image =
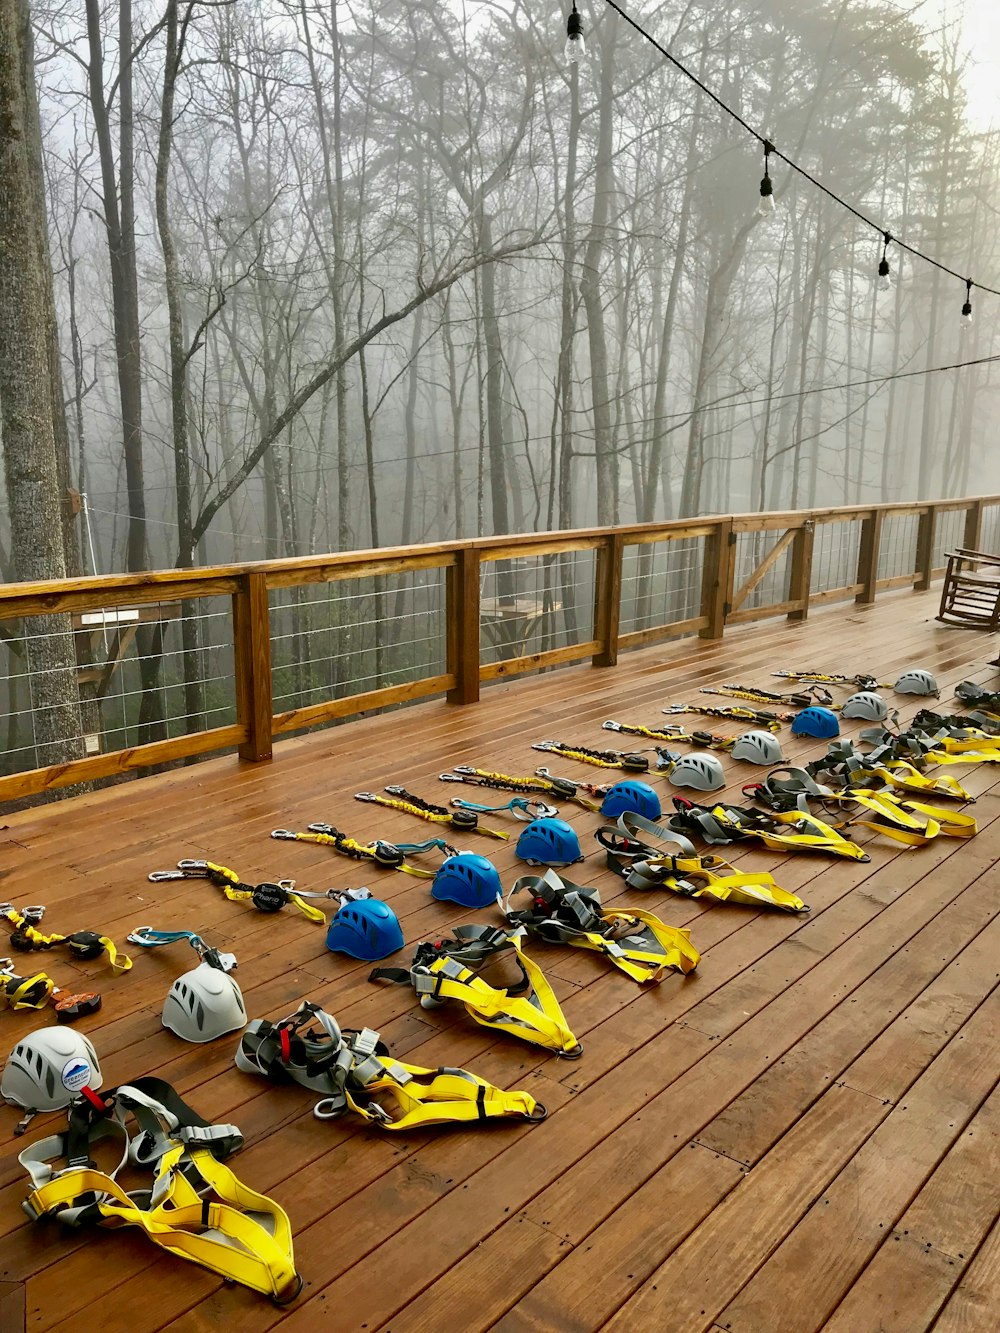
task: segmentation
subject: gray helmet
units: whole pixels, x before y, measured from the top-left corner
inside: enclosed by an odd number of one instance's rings
[[[842,706],[841,713],[844,718],[857,719],[874,722],[886,720],[888,713],[888,708],[884,699],[878,694],[872,691],[861,691],[850,696]]]
[[[185,1040],[196,1043],[203,1043],[246,1026],[247,1016],[241,991],[234,977],[204,961],[195,968],[185,973],[174,982],[165,1001],[162,1016],[163,1025]]]
[[[731,753],[733,758],[756,764],[772,766],[783,762],[784,758],[779,741],[772,733],[765,730],[751,730],[739,736],[732,747]]]
[[[52,1111],[70,1106],[85,1086],[95,1090],[101,1086],[102,1077],[95,1049],[87,1036],[61,1026],[41,1029],[22,1039],[14,1048],[6,1064],[0,1084],[0,1096],[28,1110],[39,1112]]]
[[[723,767],[719,759],[713,755],[697,754],[687,754],[676,761],[669,773],[670,782],[675,786],[692,788],[703,791],[717,791],[726,785]]]
[[[908,670],[902,674],[895,684],[895,691],[899,693],[938,697],[940,692],[934,676],[924,669],[916,668]]]

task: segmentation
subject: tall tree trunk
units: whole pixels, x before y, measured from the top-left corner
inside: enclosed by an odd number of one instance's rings
[[[601,526],[617,522],[618,505],[617,484],[617,461],[614,451],[611,426],[607,340],[601,284],[601,268],[614,188],[613,163],[613,129],[616,113],[614,90],[615,78],[615,27],[610,18],[603,27],[601,45],[601,67],[593,212],[590,231],[582,265],[580,292],[586,313],[590,359],[590,379],[596,465],[596,493],[597,523]]]
[[[0,425],[11,526],[13,573],[20,580],[60,578],[66,571],[59,502],[50,354],[51,346],[49,316],[54,307],[44,212],[39,213],[40,194],[33,172],[41,157],[28,0],[0,0],[0,227]],[[22,627],[30,686],[37,762],[42,765],[65,762],[82,756],[81,719],[71,618],[66,614],[24,617]]]

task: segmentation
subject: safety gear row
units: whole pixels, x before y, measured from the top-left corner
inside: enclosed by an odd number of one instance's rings
[[[287,1305],[298,1296],[303,1284],[295,1271],[290,1223],[286,1214],[273,1200],[245,1186],[222,1161],[242,1146],[242,1135],[234,1125],[210,1125],[187,1106],[170,1085],[157,1078],[139,1078],[101,1098],[94,1094],[70,1108],[68,1130],[26,1148],[18,1158],[29,1174],[33,1188],[22,1207],[32,1221],[52,1216],[69,1225],[137,1226],[160,1248]],[[92,1144],[114,1135],[121,1138],[125,1147],[120,1166],[108,1174],[90,1164]],[[153,1170],[152,1188],[128,1194],[115,1179],[126,1162]],[[141,1132],[133,1138],[127,1125],[131,1115]]]
[[[485,926],[465,925],[457,927],[450,937],[418,945],[409,969],[374,969],[370,975],[371,981],[413,985],[422,1007],[430,1009],[451,1000],[459,1001],[478,1024],[551,1050],[564,1057],[577,1058],[583,1050],[570,1029],[555,995],[539,966],[521,951],[522,930],[506,931]]]
[[[524,1091],[505,1092],[466,1070],[454,1068],[429,1069],[393,1060],[375,1030],[343,1031],[334,1017],[307,1000],[291,1016],[277,1023],[254,1019],[242,1037],[236,1053],[236,1066],[243,1072],[261,1074],[276,1081],[295,1082],[323,1095],[313,1108],[316,1118],[329,1121],[351,1111],[381,1130],[402,1131],[449,1123],[482,1123],[491,1119],[516,1117],[534,1122],[545,1118],[545,1108]]]
[[[696,968],[701,957],[691,943],[689,931],[668,926],[651,913],[632,910],[625,912],[602,908],[599,892],[562,878],[550,869],[542,877],[525,876],[517,879],[502,908],[510,926],[523,926],[531,936],[552,944],[564,944],[601,953],[630,978],[642,984],[660,981],[671,969],[687,974]]]

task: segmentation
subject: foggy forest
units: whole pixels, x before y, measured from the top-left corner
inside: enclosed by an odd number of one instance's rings
[[[966,54],[957,26],[889,3],[684,0],[629,8],[635,27],[606,4],[581,0],[582,43],[566,42],[568,6],[387,0],[376,6],[308,0],[1,1],[7,30],[34,47],[38,173],[48,227],[38,258],[50,324],[56,460],[64,510],[58,559],[18,536],[38,526],[37,494],[7,458],[0,555],[6,580],[244,561],[474,536],[764,510],[961,496],[996,488],[992,298],[954,275],[989,283],[997,267],[998,138],[967,117]],[[176,674],[184,717],[212,711],[192,656],[210,647],[210,628],[190,618]],[[8,750],[27,744],[16,728],[26,704],[9,702]],[[140,664],[136,698],[170,681]],[[7,357],[22,331],[0,308]],[[761,148],[763,138],[826,188]],[[123,706],[120,743],[138,717]],[[53,716],[50,735],[81,732]],[[653,42],[685,64],[687,78]]]

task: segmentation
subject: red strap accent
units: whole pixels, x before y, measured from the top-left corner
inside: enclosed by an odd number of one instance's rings
[[[288,1063],[290,1060],[291,1050],[289,1033],[286,1028],[281,1028],[279,1034],[281,1053],[281,1058],[284,1063]]]
[[[107,1103],[88,1086],[84,1086],[81,1090],[82,1094],[99,1113],[106,1114],[110,1109],[110,1104]]]

